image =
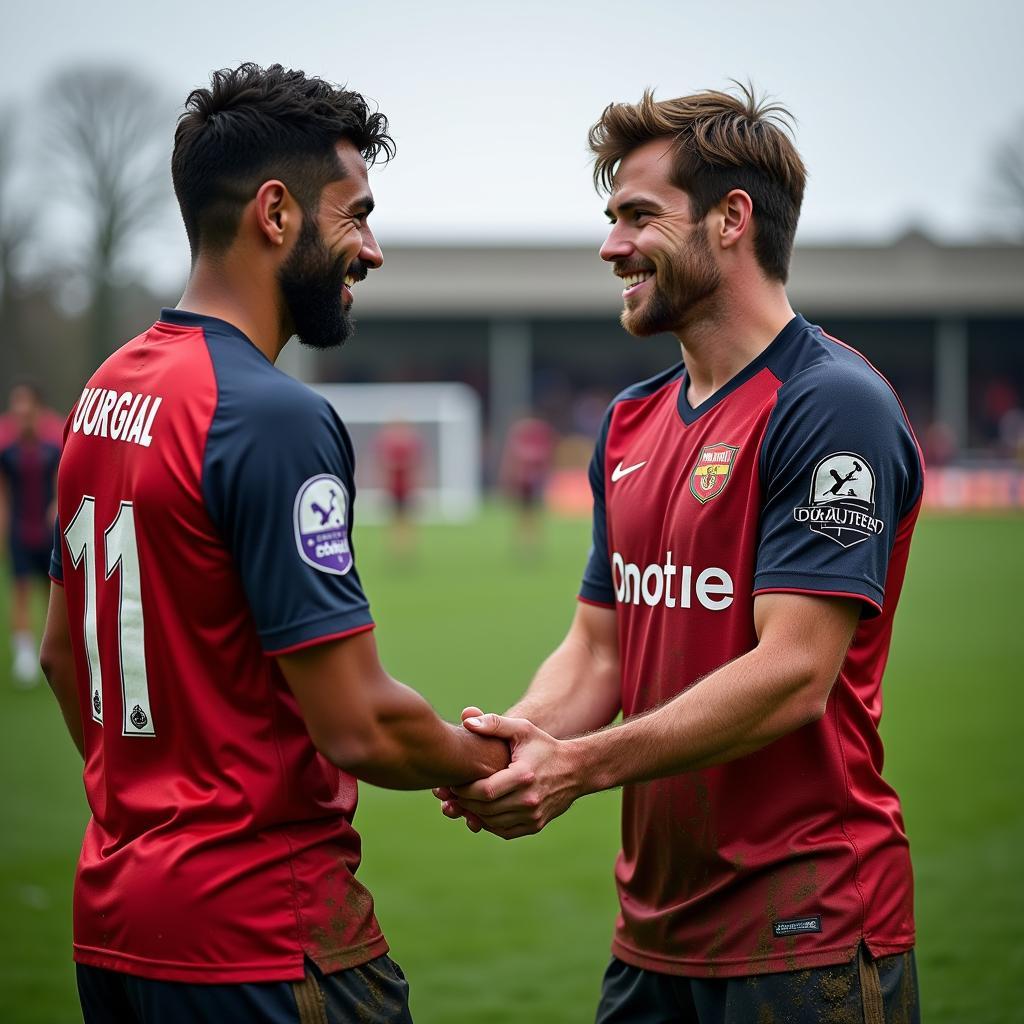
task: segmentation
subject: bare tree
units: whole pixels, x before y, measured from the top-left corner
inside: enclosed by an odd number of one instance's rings
[[[1024,240],[1024,116],[1017,121],[1014,130],[997,147],[994,155],[993,176],[995,187],[994,199],[998,202],[1003,215],[1009,210],[1008,223],[1004,221],[1005,227],[1010,227],[1018,239]]]
[[[51,115],[48,150],[67,195],[88,219],[84,246],[75,256],[88,281],[90,296],[90,356],[94,366],[109,354],[117,337],[116,283],[132,241],[160,213],[170,194],[168,165],[171,117],[154,85],[134,72],[124,68],[79,68],[63,72],[52,81],[48,98]]]
[[[19,257],[32,231],[33,219],[31,211],[16,198],[12,183],[15,171],[16,123],[13,111],[4,110],[0,112],[0,377],[5,393],[13,375],[21,343],[19,310],[18,265]]]

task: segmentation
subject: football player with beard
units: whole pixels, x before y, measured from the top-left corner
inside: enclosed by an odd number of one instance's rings
[[[372,896],[355,878],[361,844],[352,824],[359,778],[395,789],[472,781],[507,764],[507,744],[444,723],[419,694],[388,676],[379,661],[352,545],[354,471],[352,447],[344,425],[326,401],[273,366],[291,336],[319,349],[343,344],[351,332],[352,288],[383,260],[368,221],[373,205],[366,165],[394,153],[387,122],[359,94],[292,70],[243,64],[191,93],[176,131],[171,173],[192,251],[192,269],[182,300],[95,370],[67,424],[59,477],[51,594],[41,661],[81,755],[90,809],[74,894],[74,952],[85,1022],[408,1021],[407,987],[374,916]]]
[[[598,1015],[599,1024],[806,1022],[828,1019],[915,1021],[917,1013],[911,866],[899,800],[882,776],[881,681],[923,486],[923,462],[906,414],[889,384],[861,355],[792,311],[785,287],[805,182],[804,166],[787,130],[787,112],[743,90],[610,105],[590,132],[596,183],[608,192],[609,235],[600,253],[623,284],[622,326],[633,335],[675,334],[683,361],[619,394],[608,410],[592,462],[593,544],[569,635],[539,670],[526,695],[504,716],[464,712],[466,728],[510,741],[513,763],[490,779],[439,794],[447,814],[508,839],[535,833],[586,793],[623,786],[622,847],[616,866],[620,912]]]

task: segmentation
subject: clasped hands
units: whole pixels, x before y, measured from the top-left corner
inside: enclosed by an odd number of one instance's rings
[[[480,736],[504,739],[508,743],[511,756],[509,766],[488,777],[463,786],[438,788],[432,791],[442,803],[442,812],[449,818],[465,818],[467,826],[473,832],[484,830],[505,839],[511,839],[539,832],[553,819],[563,813],[582,792],[576,778],[575,763],[569,743],[554,738],[525,719],[483,713],[478,707],[468,707],[462,713],[462,724],[468,730]]]

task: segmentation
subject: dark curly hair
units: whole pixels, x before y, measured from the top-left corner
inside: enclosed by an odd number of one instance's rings
[[[344,176],[334,148],[341,139],[350,141],[369,164],[390,159],[395,151],[386,116],[370,109],[363,95],[276,64],[263,68],[249,61],[236,68],[213,71],[210,86],[190,92],[175,132],[172,177],[192,253],[224,251],[235,238],[242,210],[267,178],[278,178],[285,184],[305,211],[315,211],[323,186]]]

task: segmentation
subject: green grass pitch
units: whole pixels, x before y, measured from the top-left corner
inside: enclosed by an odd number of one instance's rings
[[[931,1024],[1024,1022],[1019,980],[1024,977],[1024,820],[1020,760],[1024,678],[1024,519],[929,517],[919,524],[885,684],[886,772],[902,795],[916,869],[920,968],[925,1020]],[[540,836],[507,844],[443,820],[431,795],[387,792],[364,786],[356,823],[365,840],[362,876],[376,896],[379,919],[412,985],[413,1010],[419,1024],[520,1021],[557,1024],[592,1021],[615,911],[611,869],[617,842],[618,796],[612,793],[585,798]],[[357,527],[360,568],[376,614],[382,658],[392,673],[423,691],[444,716],[454,719],[465,703],[500,711],[518,695],[537,663],[565,631],[586,549],[586,523],[550,522],[543,558],[522,558],[513,545],[505,513],[493,510],[472,526],[423,529],[416,564],[398,567],[388,558],[382,530]],[[79,1020],[70,957],[70,889],[84,817],[79,765],[47,689],[15,693],[7,679],[6,637],[0,638],[0,900],[0,1020],[14,1024],[62,1024]]]

